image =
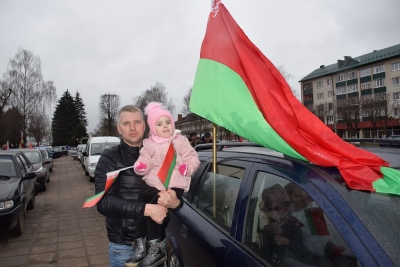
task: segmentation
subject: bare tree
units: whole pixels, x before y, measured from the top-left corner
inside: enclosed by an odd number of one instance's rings
[[[175,107],[173,103],[172,98],[167,98],[168,94],[166,90],[166,86],[160,82],[156,82],[156,85],[152,86],[148,89],[141,93],[141,95],[133,98],[133,103],[137,106],[143,111],[147,104],[151,102],[158,102],[163,104],[166,109],[173,113],[175,109]]]
[[[290,73],[286,71],[283,65],[279,65],[277,68],[284,78],[288,84],[294,96],[299,99],[300,97],[299,93],[289,84],[290,80],[294,78],[294,76]]]
[[[341,120],[346,124],[349,137],[355,137],[357,133],[357,128],[361,121],[361,110],[362,102],[363,100],[358,96],[354,97],[352,97],[341,99],[337,101],[337,113],[340,120]]]
[[[313,113],[323,122],[327,125],[329,120],[328,117],[333,114],[332,105],[332,103],[328,103],[326,102],[319,105],[314,106],[314,108]]]
[[[7,72],[4,76],[12,91],[11,100],[11,104],[19,110],[23,119],[23,131],[25,134],[28,127],[28,122],[33,115],[39,113],[43,113],[46,111],[46,107],[50,108],[51,103],[56,100],[56,89],[52,81],[44,82],[41,70],[41,62],[39,57],[34,55],[33,53],[20,47],[14,58],[10,60],[8,67]]]
[[[36,141],[36,144],[39,145],[42,143],[43,139],[47,137],[50,131],[49,128],[49,120],[46,114],[36,114],[31,116],[31,118],[29,122],[28,132],[30,136],[34,137]]]
[[[99,127],[101,130],[105,135],[116,136],[117,134],[116,124],[117,122],[116,118],[118,111],[120,103],[119,96],[115,94],[107,93],[109,94],[105,94],[101,95],[100,100],[100,120]]]
[[[181,112],[186,116],[187,115],[193,113],[189,110],[189,106],[191,94],[192,92],[192,88],[190,88],[188,92],[183,99],[183,103]]]
[[[9,83],[5,80],[0,80],[0,112],[2,115],[5,111],[5,107],[9,105],[12,93],[12,89]]]

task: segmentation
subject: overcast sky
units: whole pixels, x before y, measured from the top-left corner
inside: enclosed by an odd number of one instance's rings
[[[133,98],[159,81],[164,84],[176,107],[174,116],[181,111],[183,98],[192,87],[211,4],[211,0],[160,0],[156,1],[116,0],[67,0],[63,1],[15,0],[0,0],[0,74],[5,74],[9,60],[16,55],[19,45],[40,57],[44,81],[53,81],[57,89],[57,99],[68,89],[71,94],[80,93],[84,102],[89,122],[88,130],[93,131],[99,121],[99,102],[101,94],[115,93],[120,96],[121,106],[133,103]],[[355,57],[400,43],[400,0],[382,0],[378,1],[364,0],[254,0],[250,1],[224,0],[225,6],[253,43],[277,66],[282,65],[294,78],[288,83],[299,91],[299,80],[320,66],[332,64],[346,56]]]

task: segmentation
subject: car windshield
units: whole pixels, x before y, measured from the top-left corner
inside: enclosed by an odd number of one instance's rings
[[[40,163],[41,161],[41,159],[38,151],[24,151],[25,156],[27,157],[32,164]]]
[[[11,156],[3,155],[1,155],[0,158],[0,176],[3,175],[3,176],[14,177],[16,176],[16,173],[14,165]]]
[[[114,142],[107,142],[103,143],[93,143],[91,146],[91,154],[92,156],[97,155],[101,155],[105,148],[106,149],[117,145],[120,143]]]

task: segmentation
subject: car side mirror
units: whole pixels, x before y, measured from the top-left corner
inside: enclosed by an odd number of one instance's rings
[[[30,172],[32,173],[27,173],[24,175],[22,180],[28,180],[36,178],[36,173]]]
[[[51,163],[51,160],[47,159],[44,161],[44,164],[48,164]]]
[[[85,151],[86,152],[82,152],[83,157],[84,156],[88,156],[87,152]]]

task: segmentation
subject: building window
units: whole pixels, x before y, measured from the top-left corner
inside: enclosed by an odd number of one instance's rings
[[[328,85],[332,85],[332,79],[327,79],[327,83]]]
[[[398,62],[393,64],[392,65],[392,71],[400,70],[400,62]]]
[[[345,94],[346,92],[346,87],[341,87],[337,88],[337,95]]]
[[[334,116],[333,115],[329,115],[328,118],[328,123],[330,123],[330,124],[334,122]]]
[[[349,104],[352,105],[358,105],[359,103],[359,98],[357,97],[350,97],[349,99],[348,97]]]
[[[378,94],[374,94],[375,101],[382,101],[386,100],[386,93],[376,93]]]
[[[372,83],[370,82],[364,82],[366,83],[361,83],[360,88],[361,86],[361,90],[370,89],[372,88]]]
[[[371,69],[369,68],[365,69],[360,70],[360,77],[370,76],[371,74]]]
[[[348,72],[347,75],[347,80],[349,80],[357,78],[357,72],[355,71],[351,71],[353,72]]]
[[[373,73],[375,74],[380,73],[385,71],[384,65],[381,65],[373,67]]]
[[[344,74],[339,74],[341,75],[337,75],[336,78],[336,82],[340,82],[344,81]]]
[[[331,98],[333,95],[333,91],[328,91],[328,98]]]
[[[317,99],[323,99],[324,98],[324,94],[322,93],[318,93],[317,95]]]
[[[358,90],[357,84],[352,84],[354,85],[349,85],[348,88],[348,93],[355,92],[359,91]]]
[[[323,87],[323,83],[324,82],[320,81],[318,82],[317,83],[317,88],[322,88]]]
[[[333,103],[328,103],[328,110],[332,110],[333,108]]]
[[[394,115],[399,116],[400,114],[400,108],[394,108]]]
[[[398,91],[397,93],[393,93],[393,96],[394,100],[399,101],[400,101],[400,94]]]
[[[381,87],[385,86],[385,80],[383,78],[375,80],[375,88]]]
[[[394,86],[399,86],[400,84],[400,77],[396,77],[398,78],[392,78],[393,87]]]

